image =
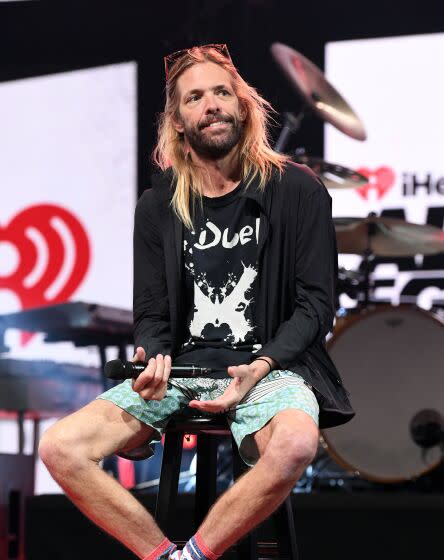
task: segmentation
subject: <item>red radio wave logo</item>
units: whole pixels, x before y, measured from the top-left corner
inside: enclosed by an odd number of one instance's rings
[[[364,167],[359,168],[357,171],[368,178],[369,182],[361,187],[354,190],[364,199],[368,199],[370,190],[376,190],[377,198],[380,199],[391,189],[395,182],[396,176],[393,170],[389,167],[385,166],[381,166],[374,170]]]
[[[14,270],[0,276],[0,289],[5,288],[15,293],[19,300],[23,309],[64,302],[71,296],[84,279],[89,266],[91,253],[89,240],[86,231],[75,215],[60,206],[48,204],[30,206],[16,215],[6,227],[0,227],[0,242],[12,244],[18,252],[18,262]],[[32,335],[23,332],[22,343],[26,343]]]

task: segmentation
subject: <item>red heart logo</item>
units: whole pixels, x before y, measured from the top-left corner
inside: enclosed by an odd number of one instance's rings
[[[19,255],[17,267],[9,273],[0,277],[0,289],[5,288],[15,293],[24,309],[65,302],[72,295],[84,279],[89,266],[91,253],[89,240],[86,231],[76,216],[66,209],[55,205],[46,204],[32,206],[18,213],[5,228],[0,227],[0,242],[7,241],[17,249]],[[22,333],[22,345],[26,343],[33,335],[29,333]]]
[[[354,190],[363,198],[368,199],[370,190],[375,190],[377,194],[377,198],[380,199],[391,189],[395,182],[396,176],[392,169],[386,166],[381,166],[375,170],[371,170],[366,167],[360,167],[357,171],[369,179],[370,182]]]

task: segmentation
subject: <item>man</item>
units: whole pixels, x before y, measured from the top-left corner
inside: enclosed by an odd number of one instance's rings
[[[354,414],[340,379],[325,350],[324,337],[332,329],[336,258],[335,236],[331,218],[330,197],[321,182],[306,169],[294,165],[270,148],[265,130],[271,106],[239,76],[224,45],[209,45],[181,51],[166,58],[167,101],[160,123],[155,159],[163,171],[137,203],[134,232],[134,284],[135,360],[148,360],[148,366],[135,382],[126,381],[107,392],[81,410],[55,424],[41,439],[40,454],[50,471],[75,504],[95,522],[143,559],[173,558],[214,559],[275,510],[282,503],[317,451],[319,420],[322,428],[347,422]],[[159,439],[171,414],[195,410],[207,413],[226,412],[243,460],[254,467],[215,503],[196,535],[180,551],[164,536],[147,511],[121,486],[99,468],[99,461],[111,453],[148,455],[147,443]],[[200,379],[169,379],[173,359],[175,364],[191,363],[212,368],[213,375]]]

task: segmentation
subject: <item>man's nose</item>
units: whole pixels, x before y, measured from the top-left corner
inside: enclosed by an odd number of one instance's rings
[[[209,93],[205,98],[205,112],[208,114],[214,113],[220,111],[216,96],[212,93]]]

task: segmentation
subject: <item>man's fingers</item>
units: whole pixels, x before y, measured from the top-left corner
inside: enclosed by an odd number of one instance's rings
[[[170,355],[166,355],[164,358],[164,366],[163,381],[165,384],[168,380],[171,372],[172,360]]]
[[[158,385],[162,382],[164,373],[164,358],[162,354],[158,354],[156,357],[156,369],[153,378],[153,386],[157,386]]]
[[[224,408],[217,405],[210,401],[190,401],[189,405],[187,406],[206,412],[221,412]]]
[[[135,381],[133,386],[133,390],[137,392],[144,388],[145,385],[152,381],[156,368],[156,361],[153,357],[149,361],[147,366],[143,372],[139,375]]]
[[[222,412],[228,408],[227,404],[217,400],[211,401],[207,401],[191,400],[188,406],[200,410],[207,412],[211,412],[215,413],[218,412]]]
[[[133,390],[139,393],[141,397],[147,400],[161,400],[165,394],[167,386],[167,382],[171,371],[171,357],[159,354],[154,358],[150,359],[146,368],[137,378],[133,383]]]
[[[146,356],[145,349],[144,351],[143,347],[137,347],[136,352],[132,360],[133,362],[140,361],[145,361]]]
[[[133,389],[137,392],[143,389],[146,385],[152,381],[155,372],[156,366],[156,360],[152,357],[148,362],[148,364],[144,371],[138,376],[134,382]]]

